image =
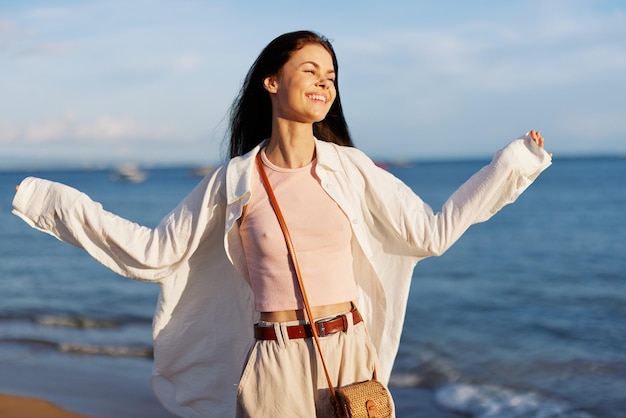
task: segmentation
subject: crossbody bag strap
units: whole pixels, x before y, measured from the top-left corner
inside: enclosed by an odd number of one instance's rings
[[[325,360],[323,356],[319,340],[319,329],[314,325],[314,320],[308,300],[299,266],[292,241],[285,221],[269,181],[261,160],[261,152],[259,152],[256,157],[257,164],[262,181],[265,187],[272,206],[276,215],[285,239],[289,254],[293,264],[304,303],[307,319],[311,327],[315,343],[318,350],[324,371],[332,397],[335,398],[335,389],[332,383]]]

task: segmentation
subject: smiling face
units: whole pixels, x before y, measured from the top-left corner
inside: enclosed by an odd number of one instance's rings
[[[335,70],[330,53],[323,46],[316,44],[308,44],[293,53],[290,58],[276,75],[264,78],[264,86],[271,95],[273,118],[311,124],[323,120],[330,109],[336,96],[335,81]]]

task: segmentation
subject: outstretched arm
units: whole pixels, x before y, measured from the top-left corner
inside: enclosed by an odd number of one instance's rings
[[[220,192],[208,176],[169,214],[153,229],[136,224],[104,210],[101,205],[77,190],[65,185],[37,178],[27,178],[18,187],[13,203],[13,212],[31,226],[56,237],[60,240],[84,249],[97,260],[119,274],[139,280],[157,281],[171,273],[194,252],[206,233],[214,227],[215,204],[210,199]]]
[[[417,246],[418,252],[423,250],[420,246],[426,242],[428,255],[439,255],[446,251],[471,225],[486,221],[505,206],[515,201],[521,194],[551,162],[551,155],[544,150],[544,139],[538,131],[531,130],[527,134],[511,143],[496,153],[492,161],[469,179],[455,191],[445,203],[440,212],[429,216],[425,219],[418,215],[418,219],[427,224],[424,235],[410,235],[410,241]]]
[[[439,211],[435,212],[424,202],[405,184],[388,173],[377,169],[377,175],[371,176],[366,173],[369,192],[367,196],[367,206],[382,228],[379,234],[387,251],[402,253],[420,258],[439,255],[446,251],[471,225],[487,220],[506,205],[515,201],[519,196],[551,162],[551,155],[543,149],[544,139],[538,131],[531,131],[497,152],[492,161],[469,179],[451,195]]]

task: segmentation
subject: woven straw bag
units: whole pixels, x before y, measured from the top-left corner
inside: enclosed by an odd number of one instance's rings
[[[392,416],[392,408],[390,398],[387,389],[380,382],[375,379],[349,385],[335,389],[335,395],[333,399],[333,411],[336,418],[386,418]]]

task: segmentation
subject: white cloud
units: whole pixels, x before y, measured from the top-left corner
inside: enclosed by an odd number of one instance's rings
[[[55,57],[61,56],[66,54],[70,49],[69,45],[61,43],[41,43],[29,46],[22,47],[15,52],[15,55],[19,57],[23,57],[45,55]]]
[[[9,51],[10,55],[17,57],[23,57],[43,55],[52,56],[60,56],[66,54],[70,48],[68,43],[57,41],[39,40],[35,30],[22,27],[13,22],[6,20],[0,21],[0,48]]]
[[[0,143],[6,142],[10,142],[18,140],[21,136],[21,129],[17,126],[11,122],[5,121],[0,120]]]
[[[444,25],[429,27],[400,28],[375,32],[368,38],[359,37],[345,42],[349,59],[361,62],[359,69],[374,74],[397,74],[396,80],[415,82],[421,79],[425,85],[446,77],[459,86],[471,86],[484,90],[501,92],[525,89],[530,85],[537,88],[568,84],[586,80],[614,70],[626,70],[626,45],[622,40],[626,38],[626,14],[602,15],[587,14],[578,16],[571,16],[558,9],[532,23],[512,25],[510,20],[498,21],[493,19],[470,21],[452,26]]]
[[[623,120],[625,108],[621,92],[626,85],[623,75],[626,71],[626,13],[600,15],[589,12],[571,12],[567,8],[549,11],[535,20],[513,24],[510,19],[490,19],[432,25],[378,29],[370,34],[340,41],[340,65],[349,72],[349,77],[341,79],[343,100],[350,105],[345,107],[357,122],[354,132],[374,133],[380,136],[392,130],[398,136],[439,135],[447,139],[484,123],[494,132],[503,132],[517,124],[540,124],[556,136],[569,135],[570,140],[585,141],[590,135],[597,140],[609,140],[626,134],[626,125]],[[360,102],[365,94],[372,99],[365,107]],[[576,128],[567,128],[569,120],[575,120]]]
[[[0,34],[3,35],[6,33],[10,32],[13,30],[14,26],[11,22],[4,20],[0,20]]]
[[[8,20],[0,20],[0,48],[5,49],[9,49],[26,37],[28,36],[28,32],[23,30],[18,29],[17,25],[13,22]]]
[[[21,141],[38,144],[73,141],[106,142],[115,141],[122,142],[127,140],[140,141],[166,141],[172,139],[179,139],[180,135],[173,129],[165,127],[149,127],[142,126],[135,122],[131,116],[110,116],[104,115],[88,120],[81,120],[75,112],[69,110],[66,114],[21,126],[17,125],[8,121],[0,121],[0,142],[8,143]]]
[[[56,6],[39,6],[31,9],[27,9],[24,13],[24,17],[34,20],[43,21],[55,21],[66,18],[71,17],[75,14],[74,9],[68,7]]]
[[[176,72],[184,73],[193,71],[197,69],[201,66],[202,60],[201,55],[188,53],[179,56],[174,59],[173,67]]]
[[[70,128],[76,119],[76,114],[69,112],[65,115],[60,117],[47,119],[47,120],[37,123],[33,123],[23,128],[19,134],[19,137],[13,139],[21,139],[28,142],[40,143],[62,138],[67,138]]]

